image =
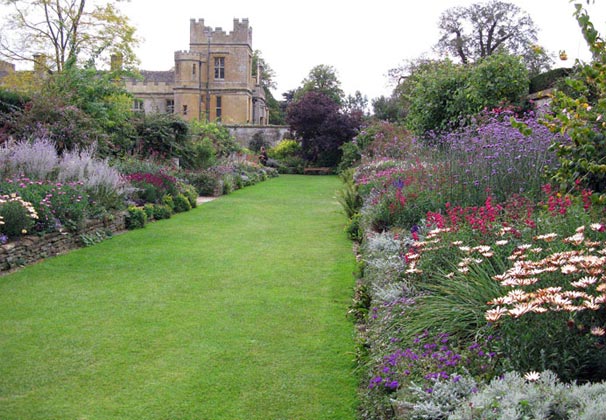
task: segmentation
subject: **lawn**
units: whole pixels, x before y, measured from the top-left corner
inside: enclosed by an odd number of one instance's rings
[[[356,381],[353,371],[353,327],[345,317],[352,295],[354,262],[350,243],[343,232],[345,219],[333,195],[340,184],[336,177],[282,176],[207,203],[190,212],[115,237],[103,243],[51,259],[0,278],[0,419],[355,419]]]

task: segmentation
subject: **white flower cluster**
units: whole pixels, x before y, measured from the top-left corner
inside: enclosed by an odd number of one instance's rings
[[[8,195],[0,195],[0,207],[6,203],[12,202],[16,202],[20,204],[28,213],[30,218],[36,220],[39,218],[37,213],[35,209],[31,203],[24,200],[15,193]],[[3,220],[2,216],[0,216],[0,225],[6,224]],[[27,233],[26,231],[22,231],[23,234]]]

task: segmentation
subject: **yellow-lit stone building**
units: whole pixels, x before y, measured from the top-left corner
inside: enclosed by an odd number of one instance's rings
[[[190,24],[190,43],[188,51],[178,51],[174,53],[174,68],[169,71],[140,71],[142,79],[126,79],[126,88],[135,97],[134,110],[148,113],[159,112],[178,114],[187,120],[196,120],[234,124],[267,125],[269,113],[260,79],[263,69],[256,69],[257,76],[253,78],[253,67],[252,30],[247,19],[234,19],[232,32],[227,33],[221,28],[213,28],[205,26],[204,19],[191,19]]]

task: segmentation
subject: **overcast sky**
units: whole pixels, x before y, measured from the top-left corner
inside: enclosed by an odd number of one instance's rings
[[[297,88],[313,67],[320,64],[334,66],[345,93],[352,94],[358,89],[370,99],[392,93],[386,73],[407,59],[413,59],[428,53],[439,38],[437,25],[440,14],[448,8],[478,3],[478,0],[429,0],[417,1],[395,0],[331,0],[282,1],[262,0],[220,0],[216,1],[184,0],[133,0],[122,6],[122,10],[131,20],[143,40],[138,51],[142,70],[169,70],[173,65],[173,53],[177,50],[187,50],[189,46],[189,22],[191,18],[205,18],[205,25],[231,31],[234,18],[248,18],[253,29],[253,49],[259,49],[266,61],[276,73],[277,90],[273,94],[280,100],[283,92]],[[539,44],[555,54],[565,49],[570,59],[565,63],[557,60],[557,66],[573,64],[575,58],[589,59],[589,55],[577,24],[572,15],[575,7],[567,0],[510,0],[530,15],[539,29]],[[594,24],[601,32],[606,33],[606,1],[598,0],[590,9]]]
[[[416,1],[394,0],[200,0],[131,0],[121,6],[123,13],[129,17],[143,41],[137,51],[143,70],[168,70],[174,66],[174,51],[189,49],[189,19],[204,18],[206,26],[221,27],[227,32],[232,30],[234,18],[248,18],[253,31],[253,49],[261,50],[264,59],[276,73],[277,89],[273,92],[276,99],[282,99],[281,93],[298,87],[314,66],[324,64],[334,66],[345,93],[352,94],[358,89],[370,99],[391,93],[392,88],[388,83],[387,72],[404,61],[430,53],[439,36],[437,25],[440,14],[450,7],[471,5],[481,0],[426,0]],[[574,7],[569,0],[505,0],[517,5],[531,16],[539,30],[539,44],[556,55],[559,50],[566,50],[570,59],[564,63],[558,60],[555,66],[572,65],[575,58],[589,59],[589,55],[577,24],[572,15]],[[597,5],[589,6],[594,24],[602,33],[606,33],[606,0],[596,0]]]

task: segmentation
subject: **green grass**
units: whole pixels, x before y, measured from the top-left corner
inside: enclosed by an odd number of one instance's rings
[[[345,318],[353,286],[354,259],[343,229],[345,218],[333,195],[340,185],[336,177],[282,176],[221,198],[180,215],[116,237],[109,241],[34,265],[0,279],[0,419],[354,419],[356,384],[353,368],[353,327]]]

